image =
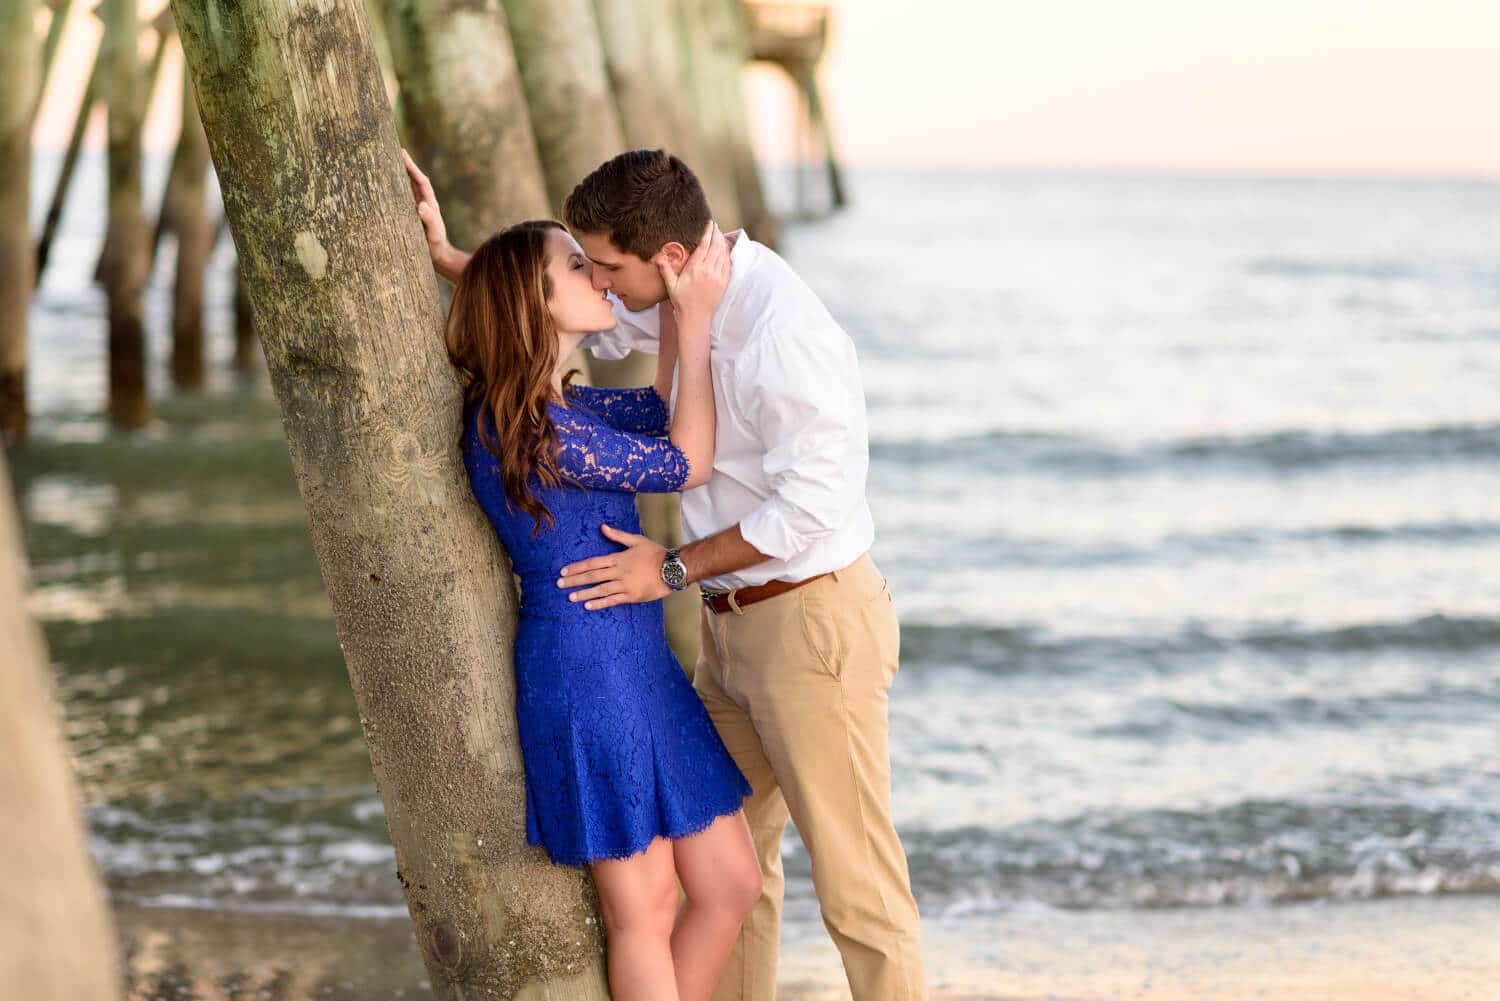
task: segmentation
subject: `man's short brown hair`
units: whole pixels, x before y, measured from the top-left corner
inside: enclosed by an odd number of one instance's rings
[[[620,250],[647,261],[667,242],[678,242],[690,251],[695,249],[712,215],[700,182],[684,162],[660,149],[627,151],[606,162],[581,181],[563,202],[564,221],[576,233],[607,235]]]

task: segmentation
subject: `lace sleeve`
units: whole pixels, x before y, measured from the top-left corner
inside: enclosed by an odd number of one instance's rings
[[[689,462],[683,452],[666,439],[635,433],[597,424],[559,407],[552,407],[552,413],[559,443],[558,468],[563,477],[585,488],[631,492],[669,493],[681,490],[689,477]]]
[[[664,437],[670,430],[670,414],[667,404],[652,386],[616,389],[585,386],[569,386],[569,393],[573,398],[599,415],[610,426],[619,430]]]

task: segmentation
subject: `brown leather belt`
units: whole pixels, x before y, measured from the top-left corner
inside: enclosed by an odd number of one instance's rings
[[[828,575],[826,572],[797,582],[773,581],[760,585],[741,588],[727,592],[717,592],[701,591],[703,601],[709,609],[718,614],[743,608],[754,603],[768,599],[803,586]]]

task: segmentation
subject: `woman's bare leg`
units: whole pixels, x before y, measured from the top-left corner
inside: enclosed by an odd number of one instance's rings
[[[761,875],[749,829],[742,812],[718,818],[705,832],[672,841],[677,873],[686,896],[671,935],[671,954],[675,963],[677,991],[680,1001],[708,1001],[719,980],[742,923],[761,896]]]
[[[643,852],[621,860],[600,860],[590,866],[599,895],[606,934],[608,978],[613,1001],[678,1001],[671,940],[678,897],[672,842],[658,838]]]

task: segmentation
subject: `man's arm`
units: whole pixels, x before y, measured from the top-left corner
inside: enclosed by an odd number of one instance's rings
[[[605,524],[601,531],[608,538],[627,547],[623,552],[583,560],[564,567],[557,582],[559,588],[579,588],[568,596],[571,602],[585,602],[585,609],[596,610],[624,603],[636,603],[657,600],[672,593],[660,574],[667,549],[645,536],[624,532]],[[744,540],[738,524],[714,535],[683,547],[679,555],[687,570],[688,583],[693,583],[765,562],[769,557]]]
[[[852,353],[811,346],[789,337],[762,343],[758,351],[741,356],[740,363],[752,391],[740,403],[769,445],[762,461],[773,493],[733,527],[683,548],[680,555],[692,583],[775,559],[789,559],[833,532],[847,519],[851,507],[864,496],[865,464],[844,461],[856,419],[856,397],[837,389],[845,367],[857,364]],[[626,547],[624,551],[581,561],[565,567],[556,584],[562,588],[577,588],[569,600],[585,602],[588,610],[659,599],[671,592],[660,576],[666,549],[646,537],[603,526],[604,536]]]
[[[771,558],[745,540],[740,525],[737,524],[716,534],[682,547],[680,557],[687,571],[688,582],[693,583],[731,573],[765,562]]]

